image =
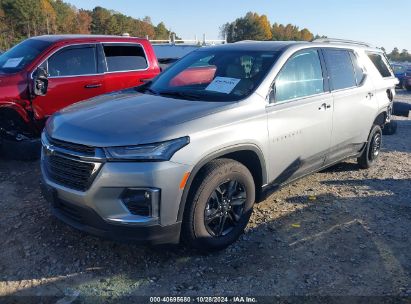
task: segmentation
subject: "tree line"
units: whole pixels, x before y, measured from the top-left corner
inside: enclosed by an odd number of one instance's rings
[[[131,36],[142,37],[149,36],[149,39],[168,39],[172,33],[167,28],[163,22],[154,26],[149,16],[139,19],[130,17],[115,11],[106,9],[102,7],[96,7],[92,10],[77,9],[76,7],[61,0],[0,0],[0,49],[7,49],[24,39],[33,36],[48,34],[96,34],[119,35],[127,31]]]
[[[387,54],[387,56],[391,61],[398,62],[411,62],[411,54],[405,49],[404,49],[400,52],[398,48],[396,46],[391,53]]]
[[[285,41],[289,40],[302,41],[310,41],[316,38],[324,37],[325,36],[314,35],[311,31],[306,28],[300,30],[298,26],[290,24],[285,25],[277,23],[271,24],[266,15],[260,15],[254,12],[249,12],[243,17],[237,18],[235,21],[226,23],[220,29],[221,36],[226,37],[228,42],[234,42],[244,40],[268,40]]]
[[[237,18],[235,21],[227,23],[220,27],[220,32],[221,36],[226,38],[228,42],[235,42],[243,40],[263,40],[286,41],[290,40],[299,41],[310,41],[317,38],[326,38],[326,36],[315,35],[307,28],[300,29],[298,26],[290,24],[285,25],[277,23],[271,24],[266,15],[260,15],[253,12],[249,12],[243,17]],[[405,61],[411,62],[411,54],[405,49],[400,52],[398,48],[394,48],[392,52],[387,54],[388,58],[392,61],[404,62]]]

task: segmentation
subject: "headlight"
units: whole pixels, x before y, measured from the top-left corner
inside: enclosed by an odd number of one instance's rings
[[[135,146],[115,147],[110,147],[105,149],[108,155],[111,160],[135,160],[158,161],[162,161],[169,160],[174,154],[176,152],[188,144],[189,144],[189,137],[184,137],[176,139],[157,143],[140,145]]]

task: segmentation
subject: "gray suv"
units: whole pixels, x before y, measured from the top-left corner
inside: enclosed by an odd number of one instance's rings
[[[129,240],[153,243],[176,243],[181,240],[190,246],[204,250],[222,249],[237,240],[248,223],[255,202],[262,200],[268,189],[275,189],[306,175],[320,170],[352,157],[357,158],[360,167],[367,168],[375,164],[381,147],[381,128],[389,121],[396,80],[383,52],[364,44],[344,41],[323,40],[319,42],[243,42],[199,49],[187,55],[152,81],[140,87],[104,95],[69,107],[55,114],[48,120],[42,136],[42,159],[43,193],[51,203],[53,213],[60,219],[74,227],[92,234],[117,240]]]

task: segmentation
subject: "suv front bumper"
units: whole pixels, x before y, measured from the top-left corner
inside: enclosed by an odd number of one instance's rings
[[[66,223],[85,232],[102,237],[122,241],[133,241],[146,242],[154,244],[169,243],[179,243],[181,223],[177,219],[182,192],[179,186],[184,173],[191,170],[189,166],[168,161],[162,162],[108,162],[102,163],[97,174],[89,188],[85,191],[74,190],[60,184],[49,177],[45,168],[46,164],[44,152],[42,158],[42,191],[44,196],[51,204],[53,214]],[[159,189],[159,195],[153,200],[152,213],[148,216],[132,214],[123,202],[122,197],[127,189]]]
[[[42,181],[42,191],[43,195],[51,205],[51,211],[56,217],[65,223],[77,229],[96,236],[116,241],[129,242],[128,241],[154,244],[173,243],[175,244],[179,242],[181,223],[176,223],[171,225],[163,226],[158,224],[147,226],[127,226],[110,224],[106,221],[92,209],[88,207],[76,205],[63,200],[57,197],[55,189],[49,186]]]

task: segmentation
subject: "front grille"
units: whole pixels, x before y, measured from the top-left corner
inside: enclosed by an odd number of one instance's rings
[[[64,157],[57,154],[46,156],[46,166],[48,175],[51,180],[57,183],[72,189],[83,191],[86,191],[89,187],[92,181],[96,167],[95,163],[81,161]]]
[[[51,138],[47,138],[51,145],[56,147],[59,148],[67,150],[81,153],[88,156],[94,156],[95,154],[95,148],[93,147],[79,144],[71,143]]]

